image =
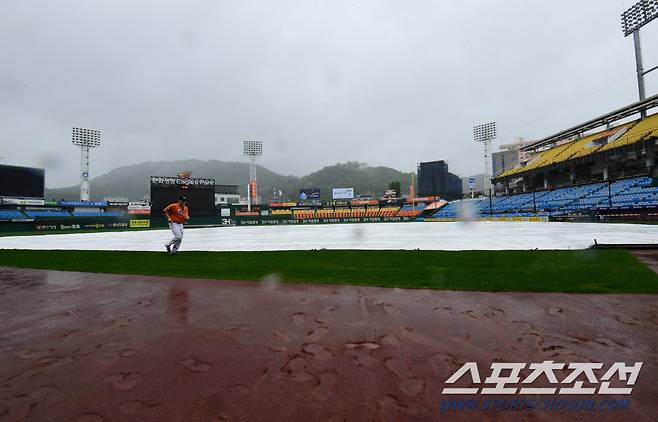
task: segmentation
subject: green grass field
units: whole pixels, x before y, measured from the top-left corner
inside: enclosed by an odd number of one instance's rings
[[[260,252],[185,252],[172,256],[165,253],[153,252],[0,250],[0,266],[6,266],[90,272],[247,280],[260,280],[273,273],[286,282],[305,282],[329,284],[348,284],[390,287],[490,291],[521,291],[599,293],[658,293],[658,276],[625,250],[533,251],[364,251],[342,250]]]

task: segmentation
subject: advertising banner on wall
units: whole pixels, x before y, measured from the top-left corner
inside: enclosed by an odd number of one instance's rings
[[[354,188],[332,188],[332,199],[353,199],[354,197]]]
[[[351,201],[351,203],[353,206],[358,205],[370,205],[372,206],[377,205],[379,204],[378,200],[374,199],[363,200],[359,199],[355,199]]]
[[[297,205],[297,203],[295,202],[271,202],[267,205],[272,208],[281,207],[285,207],[283,208],[289,207],[293,207]]]
[[[150,180],[151,186],[164,186],[168,187],[175,186],[183,186],[192,187],[200,189],[208,189],[214,191],[215,187],[215,179],[197,178],[183,178],[160,176],[151,176]]]
[[[320,189],[318,188],[314,188],[310,189],[302,189],[300,190],[299,199],[303,201],[306,200],[319,200],[320,198]]]
[[[59,205],[61,206],[88,207],[107,207],[108,203],[104,201],[59,201]]]
[[[18,205],[38,206],[46,204],[44,200],[34,199],[27,199],[7,198],[2,198],[1,201],[3,204]]]
[[[128,209],[130,210],[134,210],[141,209],[150,210],[150,205],[148,202],[144,201],[132,201],[128,203]]]
[[[129,204],[129,202],[127,201],[108,201],[108,206],[111,207],[127,208]]]

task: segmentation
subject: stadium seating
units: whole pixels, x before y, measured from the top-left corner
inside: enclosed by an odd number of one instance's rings
[[[658,186],[652,186],[652,179],[645,176],[617,180],[611,183],[601,182],[558,188],[551,190],[518,194],[510,196],[495,197],[491,199],[491,213],[488,198],[470,199],[450,202],[431,216],[435,218],[455,218],[471,216],[476,217],[499,217],[549,215],[560,215],[572,213],[585,212],[592,209],[617,208],[658,207]]]
[[[582,138],[581,140],[577,141],[577,145],[574,149],[574,154],[566,159],[574,159],[586,156],[594,153],[600,151],[602,147],[608,145],[608,144],[601,142],[593,142],[601,139],[605,137],[613,137],[622,135],[636,124],[636,122],[631,122],[633,123],[624,124],[600,133]]]
[[[568,211],[580,208],[577,205],[579,200],[604,187],[605,183],[595,183],[580,186],[559,188],[553,190],[546,193],[535,200],[536,208],[539,211],[556,211],[561,210]]]
[[[654,206],[658,204],[658,186],[651,186],[651,178],[647,177],[641,177],[639,178],[634,178],[618,180],[610,185],[610,198],[608,198],[607,189],[602,189],[598,194],[591,197],[597,208],[620,207],[624,208],[629,207],[639,207]]]
[[[71,214],[75,217],[120,217],[123,215],[119,212],[89,212],[86,211],[82,212],[72,212]]]
[[[351,215],[351,210],[348,208],[336,208],[334,212],[334,218],[349,218]]]
[[[370,208],[370,207],[366,209],[365,217],[375,217],[379,216],[379,209],[377,208]]]
[[[314,210],[308,209],[306,210],[294,210],[293,213],[293,217],[296,219],[312,219],[317,218],[316,211]]]
[[[384,217],[388,217],[395,216],[397,212],[398,212],[400,208],[398,207],[384,207],[379,210],[379,216]]]
[[[365,217],[366,215],[366,209],[364,208],[352,208],[350,217],[354,217],[352,218],[359,217]]]
[[[274,209],[270,211],[272,215],[292,215],[292,211],[289,209]]]
[[[121,217],[123,214],[119,212],[86,211],[74,212],[51,210],[27,210],[23,212],[16,210],[0,210],[0,220],[24,219],[27,218],[60,218],[83,217]]]
[[[24,213],[32,218],[52,218],[71,217],[70,213],[66,211],[39,210],[29,210]]]
[[[524,165],[508,169],[497,176],[503,177],[531,170],[600,152],[607,151],[643,140],[649,136],[658,136],[658,112],[643,119],[623,124],[616,127],[585,136],[580,139],[569,141],[537,153],[529,162]],[[609,137],[612,141],[605,143]]]
[[[26,217],[24,214],[17,210],[0,210],[0,220],[8,220],[21,219],[25,219]]]
[[[385,207],[381,208],[371,207],[355,207],[353,208],[323,208],[316,210],[296,210],[292,211],[293,216],[295,219],[330,218],[348,218],[371,217],[386,217],[395,216],[399,209],[398,207]],[[282,210],[273,210],[272,215],[283,214]],[[414,211],[414,215],[421,211]]]
[[[489,203],[488,198],[479,198],[477,199],[467,199],[449,202],[449,203],[431,216],[434,218],[463,218],[478,217],[483,214],[483,209],[486,204],[487,212]]]
[[[330,209],[319,209],[316,214],[317,218],[334,218],[335,214],[333,208],[328,208]]]
[[[412,205],[406,205],[402,206],[396,214],[398,216],[414,217],[418,215],[426,208],[427,204],[423,203]]]
[[[658,129],[658,113],[650,116],[639,122],[630,129],[623,135],[616,140],[607,144],[599,150],[602,151],[612,149],[637,142],[651,134]]]

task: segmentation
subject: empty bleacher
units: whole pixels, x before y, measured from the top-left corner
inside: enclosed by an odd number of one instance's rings
[[[631,144],[641,140],[648,136],[658,132],[658,113],[647,117],[636,124],[623,135],[614,141],[607,144],[601,147],[600,151],[603,151]]]
[[[32,218],[54,218],[71,217],[70,213],[66,211],[42,210],[28,210],[24,213]]]
[[[321,218],[325,219],[334,218],[383,217],[388,217],[395,216],[398,212],[400,208],[398,207],[365,207],[343,208],[320,208],[316,210],[310,209],[292,211],[293,218],[298,219],[306,219]],[[272,212],[273,215],[283,214],[280,209],[276,213]]]
[[[292,215],[292,211],[289,209],[274,209],[270,211],[272,215]]]
[[[528,171],[571,160],[633,144],[649,137],[658,137],[658,112],[641,120],[622,124],[613,128],[587,135],[579,139],[567,141],[539,152],[528,163],[507,170],[498,175],[499,178],[522,173]]]
[[[423,203],[412,205],[406,205],[402,206],[396,214],[397,216],[408,217],[414,217],[418,215],[426,208],[427,204]]]
[[[609,187],[610,195],[608,195],[608,186],[607,184],[601,189],[584,198],[584,203],[596,208],[618,208],[639,207],[654,206],[658,205],[658,186],[651,186],[651,178],[647,177],[637,177],[633,178],[623,179],[611,183]]]
[[[569,211],[579,209],[579,201],[594,192],[603,188],[607,184],[601,183],[596,183],[578,186],[558,188],[548,192],[535,199],[536,211]]]
[[[658,186],[652,186],[652,178],[645,176],[621,179],[611,182],[600,182],[574,186],[557,188],[552,190],[526,193],[508,196],[495,197],[491,199],[491,213],[489,203],[489,198],[470,199],[450,202],[431,216],[435,218],[458,218],[467,216],[480,217],[489,217],[551,215],[560,215],[585,212],[595,209],[620,208],[658,207]]]
[[[384,207],[379,210],[379,216],[384,217],[391,217],[396,215],[400,208],[398,207]]]
[[[293,210],[293,217],[296,219],[312,219],[317,218],[317,215],[315,210],[309,209],[305,209],[303,210]]]
[[[0,210],[0,220],[10,220],[23,219],[27,218],[24,214],[17,210]]]
[[[489,202],[488,198],[480,198],[476,199],[467,199],[449,202],[449,203],[431,216],[434,218],[468,218],[481,216],[484,212],[483,210],[486,205],[488,211]]]
[[[351,215],[351,210],[348,208],[336,208],[334,212],[334,218],[349,218]]]
[[[350,217],[365,217],[366,215],[366,208],[352,208]]]
[[[316,213],[317,218],[335,218],[335,213],[332,207],[328,209],[318,209]]]
[[[95,211],[91,212],[87,211],[75,211],[71,213],[74,217],[120,217],[123,215],[119,212],[109,212]]]

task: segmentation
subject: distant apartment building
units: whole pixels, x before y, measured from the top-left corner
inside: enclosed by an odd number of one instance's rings
[[[239,204],[240,200],[240,196],[238,190],[238,185],[215,185],[215,205]]]
[[[520,149],[524,147],[534,142],[535,141],[526,141],[522,138],[518,137],[513,143],[500,145],[499,151],[492,154],[492,165],[493,175],[496,176],[504,171],[514,167],[520,163],[525,163],[532,157],[526,152]]]

